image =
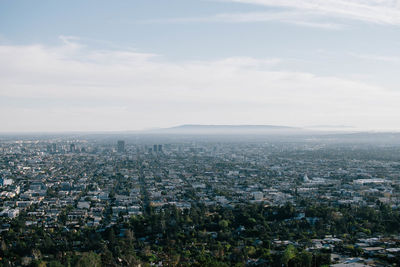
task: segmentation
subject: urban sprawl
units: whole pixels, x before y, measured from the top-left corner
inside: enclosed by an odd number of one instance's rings
[[[111,137],[107,138],[62,136],[37,138],[25,136],[21,138],[4,137],[0,143],[0,239],[0,266],[325,266],[399,266],[400,260],[400,146],[376,144],[345,144],[313,141],[261,141],[209,140],[199,138],[178,140]]]

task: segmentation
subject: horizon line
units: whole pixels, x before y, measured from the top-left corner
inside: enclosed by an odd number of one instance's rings
[[[366,132],[373,133],[400,133],[400,129],[364,129],[346,125],[320,125],[298,126],[277,125],[269,124],[181,124],[177,125],[168,127],[149,127],[141,129],[133,130],[57,130],[53,131],[49,130],[39,130],[5,131],[0,131],[0,135],[9,135],[18,134],[29,135],[36,134],[40,135],[47,134],[124,134],[122,133],[130,134],[138,133],[151,134],[155,134],[156,131],[160,131],[170,129],[186,126],[196,126],[217,127],[221,126],[230,127],[255,127],[253,126],[261,127],[265,126],[276,127],[280,127],[296,129],[301,130],[310,130],[324,132],[333,132],[331,131],[347,133],[351,132],[356,133]]]

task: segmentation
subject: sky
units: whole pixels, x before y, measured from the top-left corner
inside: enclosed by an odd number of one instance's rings
[[[227,124],[278,125],[308,127],[317,125],[344,126],[377,131],[400,130],[400,0],[118,0],[36,0],[0,0],[0,132],[122,131],[137,130],[186,124]]]

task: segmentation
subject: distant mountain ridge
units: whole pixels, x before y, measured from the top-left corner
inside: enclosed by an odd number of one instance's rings
[[[169,128],[157,129],[149,131],[152,133],[178,134],[290,134],[307,131],[307,130],[300,128],[286,126],[266,125],[211,125],[189,124],[177,126]]]
[[[299,128],[287,126],[267,125],[211,125],[191,124],[184,124],[186,125],[181,125],[173,127],[166,129],[301,129]]]

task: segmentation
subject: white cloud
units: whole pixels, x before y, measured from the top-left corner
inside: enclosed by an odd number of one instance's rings
[[[301,10],[321,15],[344,18],[379,24],[400,25],[400,1],[396,0],[227,0],[225,1],[249,4],[253,4],[263,6],[267,6],[288,8],[296,10]]]
[[[143,23],[169,23],[212,22],[235,23],[264,22],[270,22],[274,21],[306,27],[318,28],[332,30],[337,30],[345,28],[347,24],[346,20],[358,21],[376,24],[400,26],[400,1],[396,0],[214,0],[216,1],[242,3],[275,8],[257,12],[237,13],[223,13],[210,16],[200,17],[187,17],[163,19],[156,19],[140,21]]]
[[[236,13],[224,13],[203,17],[187,17],[163,19],[159,19],[143,20],[139,22],[144,23],[194,23],[192,22],[209,23],[217,22],[224,23],[241,23],[264,22],[269,22],[278,21],[284,23],[306,27],[327,29],[330,30],[336,30],[344,28],[344,25],[337,23],[327,22],[322,16],[318,16],[318,14],[307,12],[309,13],[294,11],[269,11],[267,12],[258,12]]]
[[[389,56],[377,55],[373,55],[354,53],[349,53],[349,55],[355,57],[359,59],[370,61],[375,61],[387,63],[400,63],[400,59],[399,57]]]
[[[399,127],[397,115],[400,111],[398,104],[399,94],[382,88],[355,81],[325,76],[319,76],[309,73],[280,70],[280,59],[259,59],[244,57],[229,58],[211,61],[170,62],[157,55],[128,51],[92,50],[69,38],[63,45],[52,47],[40,45],[17,46],[7,45],[0,46],[0,99],[13,99],[13,104],[0,106],[0,122],[3,131],[22,130],[126,130],[157,126],[169,126],[183,123],[260,124],[300,125],[339,124],[380,128]],[[30,102],[29,108],[19,104],[22,100]]]

